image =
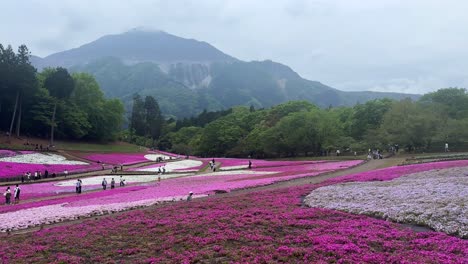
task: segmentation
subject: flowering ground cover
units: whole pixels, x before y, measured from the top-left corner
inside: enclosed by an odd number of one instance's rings
[[[16,151],[8,150],[0,150],[0,158],[9,157],[11,157],[17,155],[17,152]]]
[[[221,163],[221,170],[243,169],[248,168],[249,160],[252,162],[252,168],[270,167],[281,166],[295,166],[303,164],[312,164],[326,162],[328,161],[273,161],[254,159],[246,159],[224,158],[215,158],[215,163]],[[207,159],[210,160],[212,159]]]
[[[116,216],[112,216],[71,225],[43,229],[32,233],[4,236],[0,241],[0,258],[6,263],[194,263],[367,263],[465,263],[468,252],[468,241],[435,232],[417,233],[393,223],[361,215],[357,215],[326,209],[302,207],[301,197],[322,185],[310,185],[302,187],[288,188],[204,199],[196,199],[192,201],[167,204],[143,210],[136,210]]]
[[[6,178],[14,176],[19,176],[29,171],[29,172],[33,173],[36,171],[41,171],[43,174],[45,170],[48,170],[49,174],[55,173],[60,174],[66,170],[73,173],[78,172],[83,172],[93,170],[97,168],[96,166],[88,165],[73,165],[39,164],[18,163],[8,162],[0,162],[0,178]]]
[[[71,179],[69,180],[64,180],[60,181],[28,184],[21,184],[21,203],[28,202],[28,200],[40,198],[57,196],[58,195],[75,193],[76,179]],[[109,189],[111,180],[113,177],[118,187],[120,178],[116,173],[111,175],[103,175],[85,178],[81,178],[83,192],[103,189],[101,184],[104,177],[107,180]],[[125,175],[121,178],[125,180],[126,185],[132,185],[141,183],[145,183],[158,180],[158,176],[154,175]],[[187,174],[167,174],[161,175],[161,179],[167,179],[173,177],[180,177],[187,176]],[[4,208],[0,207],[0,213]],[[11,189],[15,188],[12,184]]]
[[[0,178],[5,178],[22,175],[28,171],[32,173],[36,171],[41,171],[43,174],[47,169],[50,174],[55,173],[59,174],[64,172],[66,170],[70,172],[82,172],[95,169],[97,167],[84,162],[72,160],[68,160],[63,156],[51,153],[38,153],[30,151],[20,151],[18,152],[2,150],[1,152],[5,154],[0,160]]]
[[[418,155],[414,157],[408,159],[403,163],[406,164],[413,164],[426,163],[440,161],[460,160],[464,160],[468,159],[468,153],[450,153],[446,152],[448,153],[429,154],[425,155]]]
[[[63,156],[57,154],[49,153],[24,153],[26,154],[21,154],[8,157],[0,158],[0,162],[22,163],[29,164],[40,164],[69,165],[88,165],[88,163],[80,161],[68,160]]]
[[[84,158],[91,161],[103,163],[108,164],[119,165],[117,164],[129,165],[150,161],[152,160],[153,156],[144,157],[150,154],[146,153],[101,153],[99,154],[93,154],[87,155],[82,158]]]
[[[91,214],[91,212],[99,214],[109,211],[116,211],[130,209],[136,206],[146,206],[162,201],[171,201],[185,196],[192,190],[195,195],[204,196],[220,191],[228,192],[232,190],[270,184],[276,182],[314,175],[356,165],[362,161],[342,161],[344,162],[320,163],[295,167],[291,166],[287,168],[295,168],[295,171],[283,169],[279,167],[263,171],[259,169],[231,171],[224,171],[192,176],[175,174],[178,178],[165,179],[160,182],[148,183],[140,186],[136,189],[131,187],[118,188],[110,192],[99,191],[103,195],[91,194],[83,194],[65,198],[61,197],[38,202],[33,202],[12,206],[0,207],[0,230],[17,229],[55,221],[61,221]],[[60,186],[49,186],[42,187],[50,192],[56,191]],[[69,192],[73,192],[73,181],[65,184]],[[100,185],[90,182],[90,188],[100,189]],[[94,177],[95,181],[101,182],[102,177]],[[166,174],[161,177],[172,177],[172,174]],[[77,209],[65,209],[61,207],[74,207]],[[82,188],[87,188],[85,183]],[[17,217],[21,214],[25,217]],[[34,216],[33,221],[29,218]]]
[[[185,159],[184,160],[180,160],[171,162],[167,162],[150,165],[142,167],[129,169],[131,170],[129,171],[142,171],[157,172],[160,168],[164,167],[166,172],[195,172],[202,168],[208,163],[199,160]]]
[[[434,230],[456,235],[468,239],[468,167],[461,167],[415,173],[388,181],[378,182],[352,182],[328,186],[317,189],[307,196],[306,202],[309,206],[340,210],[353,213],[371,215],[398,222],[409,223],[428,226]]]
[[[449,161],[429,163],[420,164],[416,164],[401,166],[395,166],[382,169],[374,170],[355,174],[351,174],[341,177],[328,180],[327,183],[331,184],[336,183],[340,183],[354,181],[364,182],[365,181],[386,181],[401,177],[401,176],[424,171],[434,170],[457,167],[464,167],[468,166],[468,160],[458,160],[456,161]]]

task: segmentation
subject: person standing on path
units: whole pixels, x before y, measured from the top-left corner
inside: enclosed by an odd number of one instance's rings
[[[79,193],[80,185],[80,181],[81,180],[77,179],[76,186],[76,193],[78,194]]]
[[[121,187],[125,185],[125,182],[123,181],[125,181],[122,177],[121,175],[120,178],[120,185]]]
[[[4,192],[5,200],[5,204],[8,205],[12,202],[10,202],[11,200],[11,194],[10,187],[7,187],[5,194]]]
[[[102,184],[103,190],[106,190],[107,186],[107,182],[105,178],[103,178]]]
[[[14,202],[15,204],[19,202],[20,198],[20,192],[21,190],[18,184],[16,184],[16,186],[14,190]]]
[[[444,147],[445,151],[445,152],[449,152],[449,147],[447,141],[445,144],[445,149]]]
[[[111,189],[114,189],[115,187],[115,181],[113,177],[111,180]]]
[[[249,160],[248,167],[250,170],[252,168],[252,164],[251,160]]]

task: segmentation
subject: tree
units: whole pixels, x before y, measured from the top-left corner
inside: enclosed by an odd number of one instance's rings
[[[65,68],[59,67],[49,75],[45,80],[44,85],[47,89],[54,100],[54,105],[52,113],[51,124],[50,144],[53,145],[54,143],[54,129],[57,125],[55,122],[57,105],[59,102],[69,97],[72,93],[74,89],[75,84],[73,79]]]
[[[458,119],[465,118],[468,114],[468,94],[466,93],[466,89],[458,88],[446,88],[444,89],[440,89],[435,92],[429,93],[421,97],[419,101],[420,102],[425,105],[436,105],[450,118]]]
[[[400,145],[405,145],[410,150],[417,148],[426,148],[430,146],[434,136],[438,134],[440,127],[441,129],[440,122],[441,118],[436,108],[428,109],[422,105],[414,103],[410,100],[401,100],[403,101],[393,103],[391,109],[385,114],[378,136],[381,145],[392,144],[398,143]]]
[[[161,135],[161,130],[164,123],[164,120],[161,114],[160,108],[156,100],[151,96],[146,96],[144,104],[145,111],[146,131],[146,135],[151,136],[153,148],[155,144],[155,140],[159,139]]]
[[[353,107],[354,111],[353,119],[354,121],[350,128],[351,135],[352,137],[360,140],[364,138],[365,134],[380,127],[384,115],[390,108],[392,104],[392,100],[388,99],[376,99],[378,100],[369,101],[364,104],[359,104]]]
[[[29,60],[30,54],[29,50],[25,45],[21,45],[18,49],[18,66],[19,82],[18,87],[17,96],[19,96],[19,102],[17,119],[16,126],[16,136],[19,137],[20,133],[23,104],[24,100],[32,97],[38,87],[38,84],[36,76],[36,69],[31,65]],[[11,130],[10,133],[11,136]]]
[[[144,136],[145,134],[146,129],[145,122],[145,112],[144,103],[140,95],[136,93],[133,97],[133,103],[131,115],[130,120],[130,129],[131,133],[133,133],[138,136]]]

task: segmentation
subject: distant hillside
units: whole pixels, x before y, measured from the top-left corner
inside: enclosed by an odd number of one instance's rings
[[[263,61],[243,62],[223,53],[207,43],[178,37],[161,31],[153,32],[134,30],[122,34],[106,36],[77,48],[53,54],[42,59],[34,56],[31,61],[39,69],[58,66],[68,67],[72,71],[88,72],[94,75],[107,96],[121,98],[129,108],[133,94],[152,95],[158,100],[164,113],[178,117],[185,117],[200,113],[203,109],[217,110],[237,105],[253,105],[257,107],[267,107],[291,100],[307,100],[322,107],[351,105],[373,99],[386,97],[396,99],[409,97],[415,99],[419,95],[371,92],[346,92],[335,89],[318,82],[304,79],[287,66],[271,61]]]

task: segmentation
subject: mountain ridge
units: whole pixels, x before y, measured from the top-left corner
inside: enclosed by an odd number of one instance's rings
[[[305,79],[287,65],[268,60],[246,62],[224,53],[208,43],[192,39],[181,38],[162,31],[151,31],[133,30],[121,34],[107,35],[76,48],[52,54],[43,58],[33,56],[30,61],[38,68],[62,66],[76,72],[86,72],[94,75],[107,97],[121,98],[130,110],[132,94],[136,93],[155,96],[161,104],[162,111],[169,116],[182,117],[194,115],[204,110],[218,110],[238,105],[252,105],[258,108],[269,107],[290,100],[307,100],[322,107],[335,106],[347,106],[374,99],[385,97],[395,99],[411,98],[416,100],[420,95],[363,91],[345,92],[318,82]]]

